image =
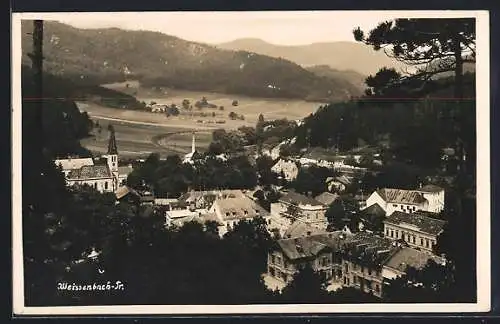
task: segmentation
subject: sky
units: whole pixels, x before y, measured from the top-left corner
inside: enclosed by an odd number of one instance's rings
[[[54,14],[55,20],[80,28],[99,28],[116,27],[124,29],[157,31],[191,41],[213,44],[226,42],[241,38],[258,38],[277,45],[304,45],[318,42],[353,41],[352,30],[359,26],[363,30],[368,31],[381,22],[399,17],[442,17],[446,12],[437,13],[433,12],[369,11],[286,11],[261,12],[152,12],[130,13],[62,13]]]

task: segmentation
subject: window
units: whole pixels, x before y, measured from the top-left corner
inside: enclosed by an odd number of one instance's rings
[[[98,185],[98,184],[96,181],[94,184],[94,188],[97,189]]]
[[[105,185],[105,190],[109,189],[108,188],[108,183],[106,180]]]
[[[399,206],[397,204],[393,204],[393,207],[397,208]]]
[[[349,270],[349,268],[347,262],[344,266],[344,271],[346,274]]]
[[[227,218],[230,214],[229,212],[226,212],[226,213]]]
[[[399,238],[399,231],[397,230],[395,231],[396,235],[396,238]]]
[[[424,245],[424,241],[423,238],[420,238],[420,245],[423,246]]]
[[[416,211],[416,206],[414,206],[412,207],[413,211]]]
[[[389,230],[390,229],[386,228],[386,235],[389,236]]]
[[[416,237],[414,236],[412,236],[412,241],[415,245],[416,239]]]
[[[372,275],[372,271],[371,268],[368,268],[368,275],[372,276],[370,275]]]
[[[274,277],[275,276],[275,272],[274,268],[270,267],[269,269],[270,275]]]
[[[394,232],[392,229],[391,232],[390,236],[393,237],[394,237]]]
[[[380,293],[380,288],[379,284],[376,284],[375,287],[376,292],[379,293]]]
[[[271,263],[274,263],[272,264],[276,263],[276,259],[275,255],[271,255]]]
[[[427,239],[426,238],[425,243],[426,248],[430,247],[429,246],[429,240]]]
[[[248,211],[246,210],[244,210],[244,215],[248,215]]]

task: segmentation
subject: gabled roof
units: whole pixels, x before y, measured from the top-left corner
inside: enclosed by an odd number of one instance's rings
[[[268,213],[264,209],[247,196],[236,197],[238,198],[215,199],[214,205],[220,212],[223,220],[243,219],[252,218],[258,216],[264,216]]]
[[[287,193],[282,196],[279,200],[279,201],[295,205],[305,205],[318,206],[322,206],[322,203],[312,198],[298,193],[294,191],[288,191]]]
[[[396,203],[407,204],[418,205],[427,201],[420,192],[413,190],[395,189],[386,188],[377,190],[377,192],[380,196],[385,201],[389,203]]]
[[[426,216],[422,214],[416,213],[407,213],[396,211],[389,216],[384,220],[384,223],[388,223],[396,225],[400,225],[404,223],[417,227],[421,232],[426,233],[433,235],[438,235],[442,231],[446,221]]]
[[[79,169],[84,166],[90,166],[94,165],[94,162],[92,158],[70,158],[66,159],[58,159],[53,162],[58,166],[61,166],[63,170],[68,170]]]
[[[386,213],[382,207],[377,203],[374,204],[362,210],[361,209],[361,213],[366,215],[381,216],[385,216],[386,214]]]
[[[314,198],[317,201],[327,206],[331,205],[339,196],[339,195],[332,193],[328,192],[324,192]]]
[[[120,186],[115,192],[116,197],[118,200],[123,198],[124,197],[129,194],[136,195],[134,196],[140,197],[139,193],[133,189],[127,186]]]
[[[409,266],[418,270],[419,270],[425,267],[429,260],[433,260],[439,264],[444,264],[444,259],[440,257],[434,255],[427,252],[408,247],[402,247],[389,258],[385,262],[384,266],[403,272],[405,272]]]
[[[112,178],[111,173],[107,165],[93,165],[89,166],[83,166],[79,169],[71,170],[67,176],[68,180],[83,180]]]

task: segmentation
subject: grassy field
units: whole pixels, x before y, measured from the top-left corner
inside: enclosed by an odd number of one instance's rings
[[[321,104],[313,102],[308,102],[300,100],[254,98],[236,95],[172,89],[153,90],[140,87],[138,82],[128,82],[129,86],[127,89],[126,83],[117,83],[104,85],[102,86],[136,96],[138,100],[148,103],[154,101],[160,104],[174,104],[181,106],[182,100],[187,99],[193,104],[202,97],[206,97],[209,103],[224,107],[224,112],[217,109],[204,109],[207,113],[216,112],[218,120],[220,117],[227,118],[229,112],[234,111],[235,113],[244,115],[245,121],[228,121],[228,128],[232,128],[233,124],[255,125],[259,115],[262,113],[266,119],[275,119],[286,118],[290,120],[301,119],[316,111]],[[233,100],[237,100],[239,104],[236,108],[231,105]]]
[[[163,157],[173,154],[185,154],[191,150],[192,132],[196,132],[196,148],[200,151],[205,151],[211,141],[211,132],[219,127],[228,130],[235,129],[241,126],[255,126],[258,116],[262,113],[266,119],[273,119],[286,118],[290,120],[300,119],[317,110],[321,104],[295,100],[263,99],[212,93],[208,93],[176,90],[155,90],[141,88],[137,82],[129,82],[129,88],[123,83],[105,85],[106,87],[135,95],[138,99],[147,103],[154,101],[161,104],[177,104],[179,107],[184,99],[190,100],[191,104],[205,96],[210,103],[225,107],[224,110],[204,108],[202,111],[207,113],[207,117],[191,116],[187,112],[175,117],[168,117],[164,114],[145,111],[129,110],[104,107],[93,103],[85,102],[77,102],[81,111],[86,111],[94,121],[98,121],[102,128],[101,134],[95,130],[93,136],[83,140],[82,145],[95,152],[104,153],[107,149],[107,126],[112,123],[115,128],[118,148],[121,156],[130,157],[144,157],[153,152],[157,152]],[[229,120],[228,115],[231,111],[244,116],[246,120]],[[239,105],[234,108],[231,104],[233,100],[238,100]],[[225,120],[222,125],[215,122],[221,120]],[[213,112],[217,113],[215,117],[211,116]],[[195,107],[194,112],[200,112]]]

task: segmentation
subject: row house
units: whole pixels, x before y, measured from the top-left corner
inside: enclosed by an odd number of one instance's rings
[[[274,248],[268,254],[267,276],[281,282],[282,286],[289,284],[293,279],[294,275],[307,264],[326,279],[329,286],[346,287],[352,287],[380,298],[384,295],[384,286],[392,279],[404,275],[409,267],[419,269],[423,268],[431,258],[442,265],[444,260],[431,254],[413,248],[404,244],[371,233],[361,232],[354,234],[342,231],[332,232],[278,240]]]
[[[405,213],[397,211],[388,216],[384,221],[384,232],[386,237],[393,240],[402,240],[412,247],[430,252],[432,252],[433,248],[436,244],[438,236],[441,234],[446,223],[446,221],[427,216],[425,214],[417,213]]]

